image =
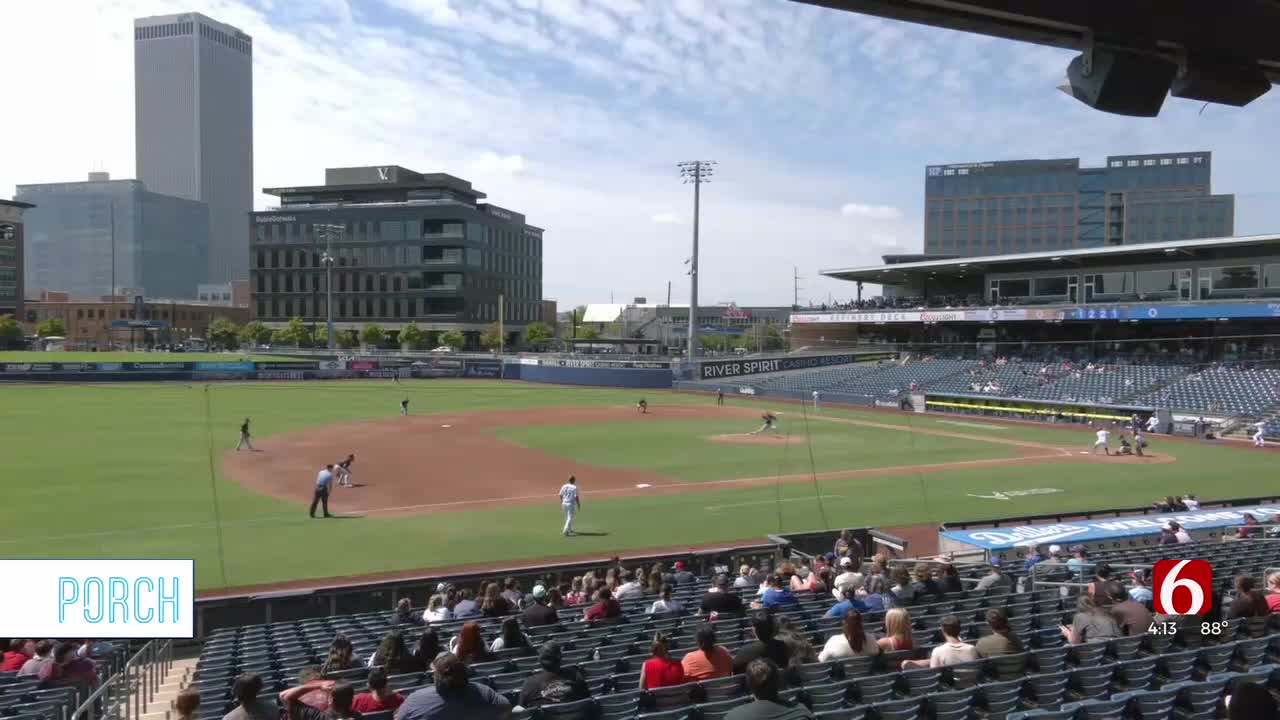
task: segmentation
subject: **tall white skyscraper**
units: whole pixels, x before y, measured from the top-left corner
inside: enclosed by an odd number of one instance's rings
[[[202,201],[208,205],[210,218],[208,283],[248,279],[249,214],[253,201],[252,38],[236,28],[193,13],[135,19],[135,119],[137,176],[151,191]]]

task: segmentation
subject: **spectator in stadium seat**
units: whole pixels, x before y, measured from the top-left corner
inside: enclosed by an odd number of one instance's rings
[[[897,566],[891,571],[890,575],[892,583],[891,590],[895,598],[895,604],[911,604],[915,602],[916,598],[915,588],[912,582],[910,573],[905,566]]]
[[[989,608],[985,614],[985,619],[992,632],[979,638],[975,644],[975,649],[978,655],[983,658],[1012,654],[1017,654],[1023,652],[1023,643],[1014,635],[1004,611],[998,608]]]
[[[670,616],[680,614],[683,610],[683,604],[677,600],[673,600],[673,589],[671,585],[663,585],[660,590],[659,597],[647,610],[647,614],[661,616]]]
[[[439,656],[443,650],[441,646],[438,631],[434,628],[428,627],[422,631],[417,643],[413,649],[411,655],[410,672],[424,672],[430,667],[435,658]]]
[[[385,634],[375,651],[369,658],[367,665],[372,668],[380,667],[386,669],[389,674],[395,674],[413,671],[412,663],[408,649],[400,632],[394,630]]]
[[[1123,635],[1119,626],[1109,612],[1087,594],[1081,594],[1077,600],[1078,609],[1070,626],[1060,626],[1060,630],[1067,642],[1074,644],[1119,638]]]
[[[954,615],[947,615],[942,618],[940,625],[941,631],[944,637],[944,642],[934,648],[928,660],[905,660],[902,664],[902,669],[908,669],[930,667],[937,668],[977,660],[979,657],[975,647],[971,644],[964,642],[961,638],[962,627],[960,619]]]
[[[841,572],[835,578],[832,593],[837,599],[845,598],[845,589],[851,587],[857,589],[862,588],[865,580],[863,574],[859,572],[860,559],[841,557],[838,561]]]
[[[1267,592],[1265,598],[1271,613],[1275,613],[1280,612],[1280,572],[1274,572],[1267,576]]]
[[[623,581],[613,593],[614,597],[620,602],[627,599],[634,598],[639,598],[643,596],[644,590],[643,584],[635,574],[629,571],[623,571],[621,577]]]
[[[354,650],[353,644],[345,634],[337,634],[331,643],[327,658],[320,668],[321,674],[325,676],[361,666],[353,656]]]
[[[830,591],[834,581],[834,575],[829,567],[822,565],[817,571],[811,573],[805,584],[804,590],[815,593],[824,594]]]
[[[33,657],[34,647],[33,641],[22,639],[10,639],[7,648],[0,660],[0,672],[11,673],[16,673]]]
[[[385,669],[381,667],[377,667],[370,671],[367,682],[368,691],[356,694],[352,702],[352,710],[362,714],[388,710],[395,711],[404,701],[404,697],[399,693],[388,689],[388,675]]]
[[[278,720],[279,710],[276,703],[259,697],[263,687],[263,679],[258,675],[251,672],[238,676],[232,684],[231,695],[237,704],[235,708],[223,716],[223,720]]]
[[[54,648],[52,661],[41,667],[37,675],[41,688],[70,686],[78,688],[82,692],[92,692],[98,682],[95,665],[92,660],[77,657],[76,651],[77,647],[74,642],[62,642]]]
[[[585,603],[588,596],[588,591],[584,593],[584,578],[580,577],[574,577],[571,583],[569,591],[565,595],[564,599],[566,606],[575,606]]]
[[[547,589],[546,604],[555,611],[566,608],[564,597],[568,591],[568,583],[563,583],[557,588],[551,588]]]
[[[535,627],[555,625],[559,622],[558,615],[555,609],[549,606],[549,593],[544,585],[535,585],[531,593],[532,602],[522,615],[526,627]]]
[[[1012,585],[1010,578],[1002,572],[1002,560],[998,557],[992,557],[990,560],[990,566],[989,573],[979,580],[975,588],[976,591],[986,591],[991,590],[1002,591],[1008,591]]]
[[[1234,584],[1235,596],[1228,608],[1226,618],[1231,619],[1253,617],[1264,617],[1270,614],[1266,596],[1257,588],[1257,582],[1253,577],[1246,575],[1240,575],[1235,578]]]
[[[663,581],[664,574],[660,563],[656,563],[645,573],[645,593],[649,595],[659,595],[663,586],[672,583],[667,583]]]
[[[1193,539],[1187,531],[1176,521],[1169,521],[1169,525],[1178,544],[1184,544],[1193,542]]]
[[[817,659],[822,662],[858,656],[875,656],[881,654],[881,648],[874,637],[865,630],[861,613],[855,610],[849,610],[843,615],[841,632],[828,638]]]
[[[1061,546],[1055,544],[1049,546],[1047,554],[1043,560],[1035,566],[1033,571],[1035,579],[1057,582],[1065,581],[1071,576],[1064,559]]]
[[[288,689],[278,695],[279,705],[287,710],[290,720],[360,720],[361,714],[351,709],[354,698],[354,687],[348,683],[329,680],[313,680],[307,683]],[[329,696],[328,709],[321,710],[303,701],[302,697],[314,693],[320,693]]]
[[[497,583],[491,582],[485,586],[484,598],[481,603],[481,615],[485,617],[502,617],[513,613],[514,609],[505,597],[501,594]]]
[[[178,720],[194,720],[196,712],[200,706],[201,700],[199,692],[193,689],[189,688],[180,692],[176,697],[174,701],[174,707]]]
[[[528,639],[521,630],[519,620],[513,616],[504,619],[499,637],[494,639],[490,645],[490,650],[495,653],[501,650],[510,650],[521,649],[526,650],[528,655],[532,655],[532,646]]]
[[[299,697],[299,702],[321,711],[329,709],[331,702],[331,696],[327,690],[323,690],[317,682],[323,680],[318,666],[309,666],[299,670],[297,682],[299,686],[311,684],[315,684],[315,690],[304,693]],[[284,715],[286,720],[290,720],[286,706]],[[335,681],[329,681],[330,685]]]
[[[527,678],[519,694],[519,705],[526,710],[548,705],[572,702],[585,699],[590,696],[590,690],[580,671],[566,672],[562,666],[562,648],[558,642],[552,641],[543,645],[538,656],[541,669]]]
[[[725,720],[809,720],[815,716],[803,705],[799,704],[792,705],[782,700],[780,694],[783,684],[783,679],[778,665],[767,659],[756,659],[744,668],[747,678],[747,685],[754,699],[752,702],[736,706],[724,716]]]
[[[941,566],[939,573],[939,583],[942,589],[945,594],[958,593],[963,592],[963,586],[959,577],[958,571],[952,563],[946,563]]]
[[[54,647],[53,641],[49,640],[41,640],[36,643],[34,649],[34,656],[27,660],[17,672],[18,677],[38,675],[40,668],[52,661],[52,654]]]
[[[1066,563],[1068,569],[1074,577],[1083,579],[1084,568],[1089,564],[1088,553],[1085,547],[1081,545],[1075,545],[1069,549],[1073,556]]]
[[[461,660],[451,654],[445,653],[432,664],[433,684],[411,694],[396,713],[396,720],[501,720],[510,717],[512,709],[507,699],[487,686],[469,681],[467,667]]]
[[[1226,701],[1228,720],[1249,720],[1280,717],[1275,697],[1268,691],[1267,687],[1252,681],[1243,681],[1234,685]]]
[[[1136,569],[1130,573],[1132,585],[1128,591],[1128,595],[1130,599],[1146,607],[1151,607],[1153,600],[1153,594],[1148,584],[1146,571],[1142,569]]]
[[[504,580],[503,590],[500,595],[507,601],[513,612],[517,610],[521,607],[523,601],[523,597],[518,580],[513,577],[509,577]]]
[[[726,648],[717,644],[714,626],[704,622],[697,627],[695,637],[697,648],[684,656],[680,661],[687,681],[699,681],[730,676],[733,672],[733,658]]]
[[[1253,537],[1262,537],[1262,529],[1256,526],[1260,524],[1257,517],[1251,513],[1245,513],[1243,526],[1237,528],[1235,537],[1238,539],[1247,539]]]
[[[651,644],[651,657],[643,663],[639,678],[639,687],[643,690],[649,690],[683,684],[685,680],[682,664],[669,656],[670,637],[665,633],[660,632],[655,635]]]
[[[433,595],[429,598],[427,607],[423,614],[423,620],[427,623],[434,624],[448,622],[454,619],[453,614],[446,605],[445,596],[438,593]]]
[[[421,625],[425,623],[420,613],[412,613],[412,603],[408,597],[399,600],[389,622],[393,625],[411,624],[416,625]]]
[[[1097,564],[1094,568],[1094,576],[1092,581],[1090,581],[1086,587],[1086,591],[1088,595],[1095,598],[1101,603],[1105,603],[1109,602],[1108,598],[1104,595],[1099,595],[1098,590],[1111,581],[1113,571],[1108,563],[1103,562]]]
[[[880,556],[876,556],[867,567],[862,586],[864,590],[870,591],[869,588],[873,581],[878,581],[882,583],[886,589],[889,587],[887,572],[887,566],[884,560]]]
[[[751,626],[756,639],[742,646],[733,657],[733,670],[735,674],[742,673],[753,660],[765,658],[771,661],[778,667],[787,667],[790,657],[788,646],[775,637],[775,627],[773,619],[766,611],[756,611],[751,618]]]
[[[767,588],[759,601],[752,604],[754,608],[763,608],[773,611],[784,611],[797,608],[797,602],[784,576],[780,575],[773,575],[769,579]]]
[[[861,600],[867,611],[872,612],[883,612],[896,605],[896,598],[889,590],[888,582],[883,575],[872,575],[868,580],[865,595],[861,596]]]
[[[867,605],[858,597],[859,589],[851,587],[845,589],[845,596],[841,601],[834,604],[827,610],[823,617],[826,619],[843,618],[846,612],[850,610],[856,610],[860,612],[867,612]]]
[[[931,569],[928,563],[920,562],[915,565],[913,571],[913,588],[918,602],[929,602],[940,599],[944,593],[942,587],[932,576]]]
[[[684,561],[677,561],[673,564],[674,574],[673,581],[677,587],[688,587],[694,585],[697,581],[697,575],[688,570]]]
[[[789,672],[797,664],[817,662],[817,653],[810,640],[810,636],[806,628],[799,627],[789,615],[780,615],[775,618],[775,638],[784,643],[787,647],[790,665],[785,672]]]
[[[753,589],[757,587],[758,583],[755,578],[755,571],[750,565],[744,564],[739,567],[739,574],[732,584],[735,589]]]
[[[1102,594],[1109,599],[1111,614],[1126,636],[1134,636],[1146,633],[1150,627],[1153,617],[1151,611],[1145,606],[1132,600],[1123,586],[1118,582],[1113,581],[1105,584],[1102,588]]]
[[[914,639],[912,635],[912,622],[908,611],[904,608],[892,608],[886,612],[884,620],[884,635],[876,641],[882,651],[891,652],[914,649]]]
[[[450,652],[459,660],[468,665],[490,661],[495,658],[487,648],[483,640],[479,624],[475,621],[466,621],[451,642]]]
[[[704,615],[720,617],[745,617],[746,611],[742,599],[737,593],[730,588],[727,575],[721,574],[716,578],[714,587],[703,595],[700,605],[700,610]]]
[[[454,619],[462,619],[472,617],[480,614],[479,606],[475,599],[475,594],[472,588],[461,588],[458,593],[458,600],[452,609]]]
[[[610,590],[606,587],[599,590],[596,595],[596,602],[585,612],[584,621],[604,621],[608,622],[617,621],[622,615],[622,609]]]
[[[1032,573],[1035,566],[1047,558],[1042,554],[1038,546],[1033,546],[1024,559],[1023,568],[1024,573],[1028,574]]]

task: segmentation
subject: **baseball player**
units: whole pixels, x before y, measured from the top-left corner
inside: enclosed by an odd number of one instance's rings
[[[336,465],[334,471],[340,487],[353,487],[351,467],[355,460],[355,455],[352,453]]]
[[[1265,421],[1261,421],[1254,424],[1255,433],[1252,436],[1253,443],[1254,447],[1265,447],[1265,441],[1264,432],[1266,425]]]
[[[570,476],[567,482],[559,489],[559,496],[565,520],[563,531],[563,536],[569,536],[573,534],[573,520],[581,505],[580,497],[575,476]]]
[[[1144,456],[1144,451],[1148,444],[1144,434],[1137,432],[1134,435],[1133,449],[1137,456]]]
[[[250,429],[250,418],[246,417],[240,426],[239,439],[235,449],[237,452],[246,447],[251,451],[256,451],[251,442]]]
[[[400,412],[401,416],[406,416],[410,413],[408,411],[409,403],[409,399],[405,397],[400,403]]]
[[[814,390],[812,393],[813,407],[815,412],[820,412],[820,394],[818,390]]]
[[[647,399],[641,398],[637,404],[637,410],[643,414],[647,414],[647,406],[648,408]]]
[[[776,432],[776,425],[777,417],[771,412],[766,412],[761,416],[764,422],[758,430],[751,433],[752,434],[759,434],[765,432]]]
[[[717,406],[724,406],[724,394],[722,388],[717,388]]]
[[[1156,414],[1152,414],[1147,421],[1146,428],[1148,433],[1152,433],[1156,432],[1160,421]]]
[[[1109,439],[1110,433],[1106,428],[1101,428],[1095,432],[1096,440],[1093,446],[1093,455],[1100,448],[1104,449],[1104,454],[1109,455]]]

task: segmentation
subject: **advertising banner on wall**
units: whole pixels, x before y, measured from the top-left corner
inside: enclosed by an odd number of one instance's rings
[[[567,358],[543,360],[540,364],[564,367],[587,368],[632,368],[663,369],[671,367],[669,362],[657,361],[610,360]]]
[[[466,360],[463,376],[471,378],[502,378],[502,365],[501,361],[493,360]]]
[[[745,360],[704,361],[700,363],[699,378],[705,380],[812,368],[857,363],[861,356],[853,354],[790,356],[777,358]]]
[[[1064,310],[1064,320],[1129,320],[1136,321],[1236,319],[1255,318],[1280,318],[1280,303],[1211,303],[1189,304],[1105,306],[1099,307],[1074,307]]]

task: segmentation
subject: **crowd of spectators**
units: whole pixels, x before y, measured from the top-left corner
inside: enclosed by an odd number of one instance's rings
[[[0,673],[7,674],[17,677],[35,677],[41,689],[61,687],[75,687],[83,698],[97,688],[102,679],[99,664],[94,658],[102,659],[116,650],[110,643],[85,639],[64,641],[45,639],[18,638],[5,640],[4,650],[0,657]]]

